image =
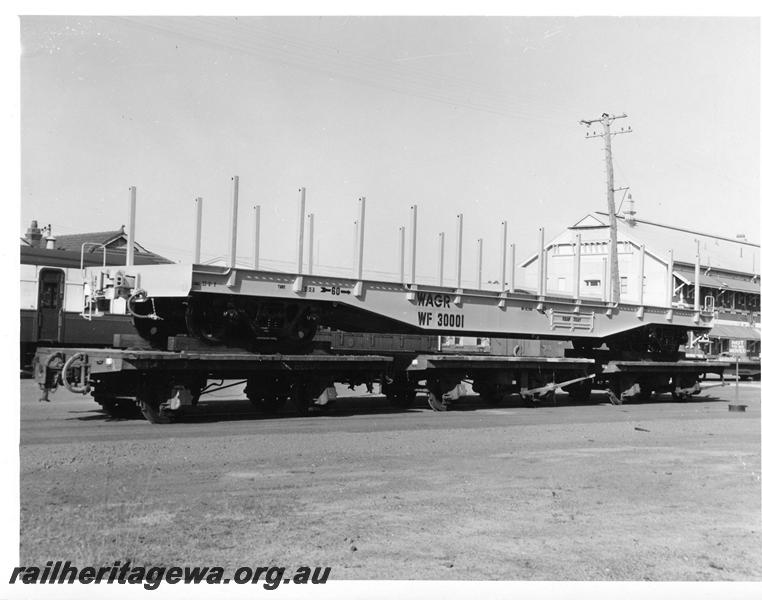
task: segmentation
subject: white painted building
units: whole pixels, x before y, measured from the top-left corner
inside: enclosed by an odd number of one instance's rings
[[[760,335],[760,246],[742,239],[732,239],[632,218],[618,217],[618,255],[621,304],[690,307],[694,305],[696,257],[700,266],[699,285],[699,299],[702,307],[716,310],[716,326],[710,335],[710,354],[726,351],[730,340],[746,340],[748,354],[758,355]],[[575,244],[580,243],[579,296],[606,300],[610,298],[609,219],[607,213],[591,213],[553,238],[543,240],[544,256],[544,278],[539,273],[540,241],[536,253],[520,264],[517,286],[524,290],[536,292],[541,288],[545,295],[575,296]]]

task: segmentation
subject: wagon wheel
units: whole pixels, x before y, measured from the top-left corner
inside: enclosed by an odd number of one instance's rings
[[[497,384],[483,381],[475,380],[472,388],[477,392],[483,401],[491,406],[498,406],[502,401],[504,395]]]
[[[556,391],[554,388],[543,393],[540,397],[540,401],[546,403],[555,403]]]
[[[444,398],[440,383],[437,381],[427,382],[427,401],[432,410],[439,412],[443,412],[448,410],[448,404]]]
[[[685,402],[698,392],[692,390],[688,385],[695,384],[696,380],[694,379],[690,379],[677,377],[673,379],[671,386],[671,394],[674,400],[678,402]]]
[[[503,394],[494,389],[489,391],[481,392],[479,394],[483,401],[491,406],[499,406],[503,399]]]
[[[654,389],[649,385],[641,383],[640,386],[640,392],[638,395],[638,400],[642,402],[646,402],[651,400],[654,393]]]
[[[621,387],[619,382],[615,380],[611,380],[606,390],[610,400],[611,404],[616,405],[621,405],[623,402],[623,398],[621,392]]]
[[[139,386],[139,390],[136,399],[143,415],[148,422],[152,424],[168,424],[173,422],[176,418],[176,413],[163,406],[169,398],[169,391],[165,385],[146,382]]]
[[[415,388],[399,384],[387,384],[382,386],[382,392],[387,398],[389,402],[394,408],[405,409],[411,408],[414,404],[417,396],[417,392]]]
[[[272,385],[268,387],[263,387],[258,385],[255,379],[249,377],[244,392],[252,405],[268,414],[274,414],[281,411],[285,405],[288,399],[288,392],[284,390],[282,385]]]
[[[175,418],[175,415],[170,415],[161,408],[159,401],[149,398],[144,398],[139,401],[140,405],[140,410],[147,421],[152,424],[168,424],[173,422]]]
[[[264,413],[272,415],[281,412],[288,399],[286,395],[273,395],[256,399],[250,399],[253,405],[261,409]]]
[[[185,313],[185,322],[188,333],[193,337],[203,341],[211,345],[216,345],[221,344],[226,336],[225,325],[218,322],[220,315],[215,313],[216,307],[212,305],[210,306],[204,306],[198,299],[191,297],[188,301]]]
[[[319,317],[309,307],[300,309],[296,315],[286,324],[285,331],[285,336],[287,340],[301,344],[308,344],[313,338],[317,331],[319,322]]]
[[[104,412],[109,416],[113,418],[127,418],[136,416],[138,412],[135,402],[130,399],[122,398],[118,398],[107,394],[103,395],[99,394],[95,394],[94,399],[101,407]]]
[[[310,394],[307,385],[296,383],[292,387],[291,393],[290,395],[291,403],[299,416],[309,416],[310,412],[310,408],[313,404],[313,398]]]
[[[569,386],[565,389],[574,403],[586,403],[590,401],[592,389],[592,383],[589,379]]]
[[[523,406],[530,408],[535,408],[537,404],[537,399],[533,393],[529,393],[524,391],[518,393],[522,401]]]

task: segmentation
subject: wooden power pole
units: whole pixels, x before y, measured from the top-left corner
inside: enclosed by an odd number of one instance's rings
[[[611,136],[623,133],[630,133],[632,127],[622,128],[618,131],[611,133],[611,122],[617,119],[626,118],[626,114],[612,116],[604,112],[600,119],[584,120],[579,122],[589,127],[593,124],[599,123],[604,128],[602,132],[593,131],[586,134],[586,138],[602,137],[604,141],[607,178],[607,199],[610,224],[609,262],[611,271],[609,288],[611,295],[611,302],[618,303],[620,299],[620,282],[618,262],[618,251],[617,228],[616,209],[614,195],[615,191],[613,169],[611,143]]]

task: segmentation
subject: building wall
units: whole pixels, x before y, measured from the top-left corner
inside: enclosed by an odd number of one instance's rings
[[[610,267],[608,259],[608,229],[593,229],[589,230],[567,230],[547,246],[546,259],[546,291],[547,295],[574,296],[574,246],[577,232],[581,235],[582,249],[580,260],[580,296],[602,300],[607,298]],[[647,305],[666,306],[668,290],[667,278],[668,267],[665,261],[646,250],[644,254],[642,280],[640,271],[641,254],[641,244],[627,238],[619,240],[620,302],[631,304],[640,304],[638,282],[642,281],[643,293],[642,302]],[[532,259],[521,270],[522,287],[530,291],[538,291],[538,260]]]
[[[693,307],[694,285],[683,280],[694,281],[693,268],[696,248],[695,240],[699,238],[702,260],[702,281],[713,280],[714,285],[702,285],[700,292],[700,302],[703,307],[707,295],[715,298],[715,324],[760,329],[760,298],[757,273],[757,246],[661,226],[657,229],[622,224],[618,233],[618,256],[620,280],[620,303],[640,305],[639,285],[642,281],[642,305]],[[580,298],[606,299],[609,293],[610,267],[608,263],[609,227],[588,216],[556,237],[546,240],[545,290],[547,295],[574,297],[574,245],[579,234],[582,246],[580,258]],[[521,264],[517,274],[517,288],[538,293],[538,260],[536,254]],[[731,340],[709,335],[709,341],[701,341],[706,352],[713,355],[727,350]],[[673,250],[673,261],[683,274],[668,281],[669,249]],[[746,346],[748,355],[759,356],[760,341],[748,340]],[[752,271],[739,271],[729,268],[748,264]],[[749,337],[747,333],[736,330],[738,339]],[[638,238],[638,232],[646,234],[649,244]],[[733,291],[734,281],[746,291]],[[725,270],[719,265],[729,265]]]

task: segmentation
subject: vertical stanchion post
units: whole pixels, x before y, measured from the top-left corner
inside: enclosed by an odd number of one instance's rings
[[[540,227],[539,230],[539,235],[538,260],[537,258],[538,266],[538,276],[537,287],[539,296],[544,296],[545,280],[545,268],[544,270],[545,255],[544,248],[545,250],[544,237],[544,228]]]
[[[515,268],[516,264],[515,245],[513,242],[510,246],[510,268],[509,275],[510,273],[509,286],[509,292],[514,294],[515,288]]]
[[[231,200],[229,241],[230,245],[229,250],[229,268],[235,268],[236,262],[237,238],[237,220],[238,204],[239,182],[239,176],[233,176],[232,179]]]
[[[463,216],[461,212],[456,218],[457,219],[456,244],[456,288],[459,289],[462,287],[462,246],[463,224]]]
[[[477,241],[477,254],[478,258],[477,273],[477,289],[481,290],[482,286],[482,270],[483,248],[483,239],[479,238]]]
[[[502,220],[501,225],[501,266],[500,291],[501,295],[506,290],[506,272],[507,250],[507,222]]]
[[[253,252],[253,268],[258,271],[259,268],[260,239],[260,215],[261,209],[260,205],[254,205],[254,229]]]
[[[417,232],[417,205],[411,206],[410,241],[411,264],[410,265],[410,276],[411,284],[415,284],[416,280],[416,254]]]
[[[440,287],[443,286],[444,262],[444,249],[445,235],[443,231],[438,234],[439,244],[439,249],[438,272],[438,284]]]
[[[127,236],[126,266],[134,266],[135,225],[136,211],[136,186],[129,187],[130,194],[129,209],[129,216]]]
[[[637,299],[639,306],[643,306],[644,297],[645,275],[645,261],[646,251],[645,244],[641,242],[639,255]],[[620,295],[621,293],[621,285],[620,287]]]
[[[698,312],[700,309],[700,240],[696,238],[696,251],[694,271],[694,277],[695,281],[694,288],[694,310]]]
[[[354,219],[353,224],[353,243],[352,250],[353,256],[352,271],[354,272],[357,267],[357,257],[358,235],[358,221]]]
[[[400,225],[399,230],[399,274],[400,282],[404,284],[405,260],[405,227]]]
[[[573,295],[575,300],[579,300],[580,296],[581,261],[581,234],[576,234],[574,247],[573,282]]]
[[[307,218],[308,220],[309,241],[308,250],[308,274],[313,274],[313,267],[314,245],[314,213],[309,213]]]
[[[363,269],[364,232],[365,216],[365,204],[366,198],[362,196],[359,200],[358,234],[358,260],[356,277],[358,281],[362,279]]]
[[[304,234],[305,207],[306,205],[306,188],[302,187],[300,190],[300,198],[298,216],[297,256],[297,275],[301,275],[303,270],[303,256]]]
[[[196,224],[195,231],[194,254],[194,264],[200,264],[202,227],[202,222],[203,200],[200,196],[195,199],[196,209]]]
[[[666,306],[671,309],[673,300],[674,292],[674,254],[673,250],[669,250],[668,253],[667,276],[667,285],[666,287],[667,291]]]

